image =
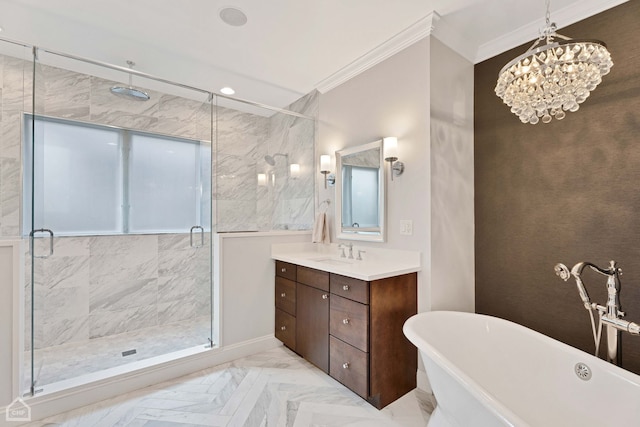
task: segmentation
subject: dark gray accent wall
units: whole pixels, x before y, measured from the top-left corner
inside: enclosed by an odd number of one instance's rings
[[[640,321],[640,2],[633,0],[558,31],[572,38],[594,38],[606,41],[614,62],[612,70],[576,113],[568,113],[564,120],[535,125],[523,124],[493,92],[498,72],[507,62],[526,51],[530,43],[475,65],[475,143],[476,311],[508,319],[591,353],[594,349],[588,312],[582,307],[574,281],[564,282],[554,274],[553,266],[561,261],[571,268],[578,261],[590,261],[605,267],[613,258],[623,270],[621,297],[627,320]],[[640,337],[624,334],[623,339],[623,367],[640,374]],[[606,278],[588,272],[583,276],[592,300],[601,304],[606,302]]]

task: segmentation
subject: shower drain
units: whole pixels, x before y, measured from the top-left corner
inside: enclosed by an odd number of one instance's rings
[[[585,364],[580,362],[575,365],[574,370],[577,376],[581,379],[585,381],[587,381],[591,379],[592,375],[591,369]]]

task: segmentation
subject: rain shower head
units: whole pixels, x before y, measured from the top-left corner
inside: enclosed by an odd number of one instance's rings
[[[288,157],[288,155],[286,154],[279,153],[275,153],[273,156],[267,155],[264,158],[264,159],[269,165],[274,166],[275,166],[276,162],[275,161],[275,157],[279,156]]]
[[[129,73],[129,86],[114,86],[110,88],[111,93],[118,96],[133,100],[140,101],[146,101],[150,99],[150,96],[145,92],[132,86],[132,75],[133,74]],[[133,61],[127,60],[127,64],[131,70],[135,64]]]
[[[114,86],[110,88],[111,93],[115,95],[139,101],[146,101],[150,99],[150,96],[145,92],[135,88],[131,87],[118,86]]]

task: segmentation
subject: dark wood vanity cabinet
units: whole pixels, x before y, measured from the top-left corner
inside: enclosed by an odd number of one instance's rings
[[[297,295],[297,325],[296,340],[297,344],[296,352],[325,372],[329,372],[329,280],[329,273],[304,267],[298,266]]]
[[[296,299],[296,265],[277,261],[276,266],[275,289],[275,337],[281,341],[288,347],[296,352]]]
[[[275,296],[276,305],[275,326],[275,336],[291,349],[327,373],[329,372],[329,273],[279,261],[276,261]]]
[[[403,324],[408,318],[417,313],[417,273],[403,275],[372,281],[364,281],[334,274],[330,275],[331,304],[330,313],[330,375],[364,398],[379,409],[394,401],[416,387],[417,357],[417,348],[407,340],[402,331]]]
[[[417,349],[403,336],[402,327],[407,319],[417,313],[417,272],[373,281],[365,281],[309,268],[276,261],[276,337],[290,348],[380,409],[416,387]],[[295,310],[287,299],[292,291],[282,291],[286,287],[290,288],[295,284]],[[295,330],[293,342],[287,322],[292,323]],[[289,273],[294,269],[295,278],[285,278],[282,274]]]

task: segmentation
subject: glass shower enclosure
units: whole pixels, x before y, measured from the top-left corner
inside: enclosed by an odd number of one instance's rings
[[[28,240],[25,273],[26,316],[25,363],[25,391],[34,395],[51,385],[58,388],[89,381],[204,350],[217,345],[213,328],[212,245],[212,146],[216,109],[214,96],[204,91],[145,76],[128,69],[35,49],[31,63],[22,63],[32,90],[24,92],[26,108],[19,121],[22,137],[22,208],[21,235]]]
[[[314,213],[314,154],[316,97],[312,93],[281,109],[210,93],[206,91],[146,75],[131,69],[45,50],[0,38],[0,239],[22,239],[24,257],[21,293],[23,315],[16,329],[22,395],[53,392],[195,354],[223,345],[220,341],[219,283],[213,283],[213,233],[311,229]]]

